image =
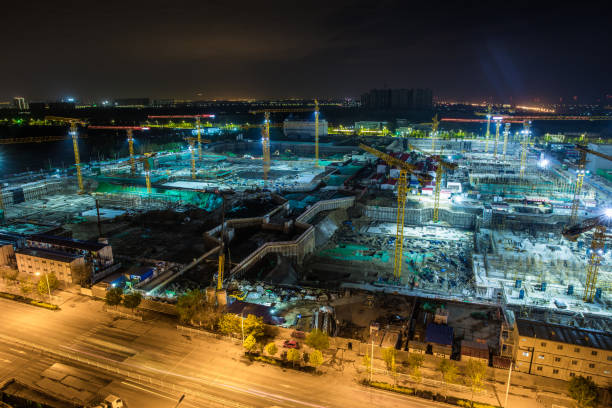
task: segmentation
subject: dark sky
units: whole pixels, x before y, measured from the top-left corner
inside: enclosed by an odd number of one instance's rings
[[[612,16],[610,2],[573,2],[568,6],[558,3],[508,1],[504,2],[368,1],[187,1],[175,0],[155,1],[5,1],[0,10],[0,99],[21,95],[31,99],[53,99],[69,95],[82,99],[149,96],[195,99],[217,98],[318,97],[355,96],[373,87],[432,87],[435,96],[462,99],[493,98],[500,101],[526,102],[538,98],[550,102],[576,94],[582,102],[612,91]]]

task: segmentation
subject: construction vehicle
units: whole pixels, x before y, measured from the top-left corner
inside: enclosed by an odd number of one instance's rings
[[[133,177],[135,170],[135,166],[134,147],[133,130],[149,130],[149,127],[133,126],[104,126],[90,125],[87,129],[105,130],[103,129],[114,130],[126,130],[129,151],[130,163],[130,172]]]
[[[599,157],[612,161],[612,156],[607,155],[593,150],[583,145],[576,145],[575,148],[580,154],[577,164],[577,171],[576,182],[569,223],[570,226],[576,223],[578,216],[578,211],[580,203],[580,196],[586,172],[585,168],[587,161],[587,154],[592,154]]]
[[[197,138],[198,158],[200,160],[202,160],[202,148],[201,146],[203,141],[201,138],[201,127],[200,118],[215,118],[215,114],[198,114],[196,115],[149,115],[147,119],[158,119],[165,118],[163,119],[184,118],[194,118],[196,121]]]
[[[315,99],[314,103],[315,103],[314,109],[310,108],[267,108],[248,111],[251,114],[264,114],[264,122],[262,126],[262,148],[263,158],[264,180],[267,180],[268,174],[270,167],[270,113],[277,113],[315,112],[315,166],[319,167],[319,148],[318,144],[319,134],[318,136],[319,126],[318,122],[319,118],[319,113],[318,100]]]
[[[82,119],[76,118],[72,118],[52,116],[46,116],[44,121],[50,121],[64,123],[68,123],[70,126],[70,136],[72,137],[75,160],[75,165],[77,173],[78,189],[79,194],[83,194],[84,192],[81,166],[78,147],[78,140],[77,125],[86,126],[87,122]]]
[[[455,170],[458,166],[454,163],[452,163],[442,160],[441,156],[437,155],[432,155],[431,158],[438,162],[438,165],[436,169],[436,173],[434,195],[434,202],[433,215],[432,222],[438,222],[439,218],[439,207],[441,187],[442,176],[446,170]],[[419,152],[426,156],[428,155],[423,151],[409,144],[409,148]]]
[[[391,166],[395,166],[401,171],[398,179],[397,202],[397,215],[396,220],[397,226],[394,253],[394,279],[399,282],[401,278],[402,263],[403,249],[405,204],[407,199],[408,173],[414,174],[424,186],[431,180],[426,176],[418,173],[418,169],[412,165],[364,144],[359,144],[360,148],[381,159]]]
[[[608,209],[605,213],[599,216],[583,220],[580,224],[575,224],[565,228],[562,233],[565,238],[571,241],[576,241],[579,236],[585,232],[593,230],[593,234],[588,255],[589,259],[587,266],[585,284],[585,290],[583,300],[586,302],[592,302],[595,296],[599,267],[603,258],[603,252],[606,246],[606,242],[609,237],[607,233],[607,229],[610,225],[612,218],[612,209]]]

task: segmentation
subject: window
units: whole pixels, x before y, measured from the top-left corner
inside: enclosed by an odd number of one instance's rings
[[[554,361],[556,362],[560,362],[561,360],[561,358],[559,357],[555,357]]]
[[[595,368],[595,364],[591,363],[589,364],[589,368]]]
[[[569,374],[570,377],[575,377],[575,373],[571,372]]]
[[[597,356],[598,352],[597,351],[593,351],[590,353],[594,356]]]
[[[546,347],[546,344],[548,343],[544,342],[541,342],[541,347]]]
[[[574,348],[574,352],[579,353],[580,352],[580,348]]]
[[[542,371],[543,368],[540,366],[538,366],[537,369],[537,371]]]
[[[557,345],[557,350],[563,350],[563,346],[561,345]]]
[[[608,355],[610,356],[607,356],[607,360],[610,361],[612,361],[612,355]]]
[[[528,352],[523,352],[522,354],[524,355],[522,356],[529,357],[530,353]]]
[[[543,359],[546,357],[543,355],[538,355],[538,359]]]
[[[592,380],[592,376],[588,376],[586,377],[588,380]]]
[[[559,370],[557,369],[553,369],[553,374],[558,374],[559,372]]]
[[[577,361],[576,360],[572,360],[572,365],[577,365]]]
[[[610,371],[608,370],[604,370],[604,374],[609,375],[610,373]]]

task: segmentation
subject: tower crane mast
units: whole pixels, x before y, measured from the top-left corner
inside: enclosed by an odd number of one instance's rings
[[[194,115],[149,115],[147,119],[158,119],[162,118],[166,119],[181,118],[193,118],[196,120],[197,138],[198,159],[202,161],[202,143],[203,141],[201,137],[201,124],[200,122],[201,118],[215,118],[215,114],[198,114]]]
[[[106,130],[126,130],[128,144],[130,165],[130,172],[133,177],[135,170],[134,144],[133,131],[136,130],[149,130],[149,127],[133,126],[122,126],[90,125],[87,129]]]
[[[398,282],[401,277],[403,249],[403,243],[404,233],[403,235],[404,224],[405,206],[407,197],[408,173],[415,174],[419,180],[424,185],[428,182],[426,177],[417,173],[418,169],[414,166],[385,153],[364,144],[360,144],[359,147],[371,154],[383,160],[388,164],[396,167],[401,171],[398,179],[397,214],[396,219],[397,226],[394,253],[394,277]]]
[[[79,193],[80,194],[84,193],[84,189],[83,185],[81,165],[79,152],[78,145],[78,135],[77,130],[79,125],[85,126],[88,123],[82,119],[76,118],[72,118],[53,116],[46,116],[44,121],[50,121],[64,123],[68,123],[70,126],[70,131],[69,133],[72,138],[73,143],[73,147],[75,159],[75,165],[77,173],[77,179],[78,183]]]

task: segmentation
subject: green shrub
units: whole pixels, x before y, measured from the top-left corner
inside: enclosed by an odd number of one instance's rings
[[[15,299],[15,295],[7,293],[1,292],[0,293],[0,297],[6,298],[7,299],[11,299],[11,300]]]
[[[44,302],[33,300],[29,303],[35,306],[46,308],[50,310],[56,310],[60,308],[57,305],[51,304]]]
[[[394,385],[382,382],[378,382],[374,381],[370,382],[366,380],[363,384],[376,388],[395,392],[408,395],[415,395],[415,390],[411,388],[400,386],[394,386]]]

